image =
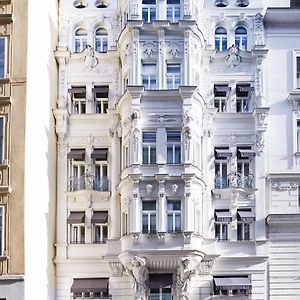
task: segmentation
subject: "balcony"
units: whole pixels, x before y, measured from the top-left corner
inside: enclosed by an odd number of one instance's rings
[[[250,174],[246,176],[238,172],[231,172],[225,177],[220,176],[222,175],[217,175],[215,178],[215,189],[234,188],[253,188],[253,181],[254,175]]]
[[[109,191],[109,182],[108,177],[104,177],[98,178],[96,177],[92,174],[85,174],[80,177],[70,177],[68,181],[68,191],[71,192],[82,190],[91,190],[96,191],[105,192]]]

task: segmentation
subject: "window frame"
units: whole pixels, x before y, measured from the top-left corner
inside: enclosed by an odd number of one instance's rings
[[[157,76],[157,64],[154,62],[142,62],[142,70],[141,75],[142,85],[144,86],[145,90],[156,90],[157,88],[158,79]],[[151,67],[149,66],[155,66],[155,72],[152,73],[150,70]],[[154,81],[155,79],[155,82],[152,86],[152,84]],[[148,71],[147,69],[148,67]]]
[[[105,27],[101,26],[98,26],[94,31],[94,47],[95,51],[102,53],[106,53],[107,52],[109,48],[108,37],[108,31]],[[98,29],[103,31],[103,33],[99,34],[97,34]],[[97,43],[100,42],[100,47],[97,46]],[[106,33],[105,35],[104,33],[104,29]]]
[[[156,140],[156,136],[157,132],[155,131],[146,130],[142,132],[142,164],[146,164],[151,165],[156,164],[157,160],[157,153]],[[154,133],[155,137],[155,141],[144,141],[144,134],[146,133]],[[151,152],[152,154],[152,150],[155,153],[154,159],[155,157],[155,160],[154,161],[150,160],[152,159]],[[144,153],[147,153],[147,159],[145,162],[144,157]]]
[[[106,243],[106,242],[108,238],[108,224],[107,222],[105,223],[94,223],[93,226],[93,244],[102,244]],[[99,227],[100,229],[100,236],[98,241],[96,238],[96,228]],[[106,228],[106,236],[104,239],[103,229]]]
[[[155,4],[144,4],[142,0],[142,20],[147,23],[149,23],[155,21],[157,17],[157,5],[156,0],[154,0],[155,2]],[[154,11],[154,15],[153,13]]]
[[[88,34],[87,30],[83,27],[77,27],[74,31],[74,40],[73,47],[74,53],[79,53],[83,51],[86,47],[88,43]],[[83,30],[85,33],[85,35],[79,35],[75,34],[80,30]],[[77,41],[79,43],[78,50],[77,47]]]
[[[253,91],[250,83],[240,83],[236,85],[236,112],[239,113],[249,113],[250,111],[250,103]],[[243,93],[247,93],[247,96],[242,96],[238,95],[238,89],[239,87],[243,88],[249,88],[250,90],[246,92],[241,92]],[[239,105],[237,104],[240,103]]]
[[[86,231],[85,224],[86,223],[71,223],[73,224],[69,224],[69,229],[70,233],[69,238],[69,243],[72,244],[85,244]],[[81,231],[83,228],[83,237]],[[74,238],[75,234],[77,236]]]
[[[181,200],[177,199],[167,199],[167,230],[170,233],[177,233],[182,231],[182,219],[183,213],[182,204],[183,204]],[[170,209],[168,208],[168,204],[169,204],[173,202],[179,202],[180,204],[180,209]],[[179,216],[180,218],[180,228],[176,228],[176,216]],[[169,229],[169,216],[173,217],[172,218],[172,222],[171,224],[172,229]]]
[[[163,290],[169,290],[169,293],[168,293],[173,299],[172,288],[173,287],[161,287],[159,288],[149,288],[149,300],[163,300],[165,299],[163,292]],[[153,290],[158,290],[158,294],[156,292],[155,295],[152,295],[154,298],[151,297],[151,293],[154,294]],[[157,297],[158,296],[158,299]]]
[[[229,94],[231,91],[230,87],[226,84],[220,83],[216,83],[213,88],[214,96],[214,107],[218,109],[217,113],[226,113],[227,111],[227,103]],[[228,90],[227,92],[221,91],[217,91],[217,88],[228,88]],[[225,93],[225,95],[217,95],[217,93]]]
[[[239,49],[243,51],[247,51],[248,47],[248,30],[245,26],[239,25],[235,28],[234,38],[235,36],[235,45],[238,46]],[[237,30],[241,28],[243,29],[247,32],[245,33],[237,33]]]
[[[221,25],[216,27],[214,32],[215,50],[218,52],[223,52],[228,50],[228,30],[223,26]],[[224,29],[226,33],[217,33],[218,28],[219,29]],[[225,44],[226,42],[226,49],[223,49],[223,43]],[[217,45],[217,44],[219,44],[218,48]]]
[[[229,186],[228,182],[228,160],[226,159],[219,159],[215,158],[215,164],[214,162],[215,172],[215,188],[218,189],[226,188]],[[223,172],[223,166],[226,166],[226,172],[227,174],[224,175]],[[217,165],[219,165],[219,166],[217,169]],[[220,172],[220,174],[217,173]],[[220,178],[221,180],[221,181],[219,180]],[[218,169],[218,171],[216,170]]]
[[[298,50],[293,50],[293,90],[299,92],[300,90],[300,49]],[[299,63],[298,65],[298,61],[299,59]],[[299,69],[298,67],[299,65]]]
[[[73,159],[68,158],[69,172],[69,180],[70,184],[69,185],[69,191],[77,191],[83,189],[85,189],[85,183],[86,165],[85,160]],[[73,181],[77,180],[76,181],[76,182]]]
[[[72,92],[68,94],[70,94],[71,106],[71,113],[76,115],[81,114],[86,114],[87,112],[87,91],[86,86],[82,85],[78,86],[71,86],[71,89],[84,89],[85,91],[84,93],[80,93]],[[85,96],[83,97],[79,97],[75,96],[76,94],[81,95],[81,94],[85,94]]]
[[[168,0],[167,1],[166,8],[167,6],[166,12],[167,20],[171,21],[169,22],[172,23],[178,23],[181,18],[181,0],[179,0],[179,4],[168,4]],[[179,9],[179,16],[176,15],[176,11],[177,13]],[[171,13],[171,17],[169,17],[169,13]]]
[[[102,88],[105,89],[107,88],[107,97],[97,97],[97,94],[101,94],[101,93],[94,92],[93,91],[94,103],[94,112],[97,114],[107,114],[109,103],[109,86],[107,85],[94,85],[93,88],[94,89]],[[103,94],[105,94],[106,93],[102,93]]]
[[[0,39],[4,41],[3,49],[3,76],[1,76],[2,74],[0,73],[0,79],[4,79],[8,77],[8,37],[6,36],[1,36]],[[0,68],[1,66],[1,60],[0,61]],[[0,53],[0,57],[1,59],[1,55],[2,53]]]
[[[141,221],[142,233],[147,234],[152,234],[157,232],[157,214],[158,204],[156,200],[150,199],[142,199],[141,204],[141,217],[142,215]],[[143,203],[147,203],[145,202],[151,202],[155,203],[155,210],[144,210],[143,207]],[[151,229],[151,216],[155,216],[155,229]],[[147,230],[145,230],[143,229],[144,225],[144,216],[147,216]]]
[[[182,142],[181,131],[179,130],[167,130],[167,160],[167,164],[181,164],[182,162],[182,152],[181,148]],[[174,132],[179,133],[180,140],[178,141],[169,141],[168,138],[168,133],[171,133],[169,132]],[[169,158],[169,148],[173,149],[172,150],[172,156],[170,160]],[[179,152],[179,161],[177,161],[177,156]]]
[[[181,79],[182,70],[181,63],[177,62],[167,62],[166,65],[166,83],[167,89],[178,89],[181,84]],[[171,66],[175,66],[179,67],[179,72],[168,72],[168,68]],[[172,82],[170,83],[169,84],[169,79]]]

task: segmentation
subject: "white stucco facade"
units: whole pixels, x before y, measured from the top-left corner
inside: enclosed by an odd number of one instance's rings
[[[279,1],[274,5],[263,0],[245,1],[169,1],[165,0],[73,1],[61,0],[59,6],[59,38],[54,54],[58,64],[58,88],[57,107],[52,111],[56,121],[57,147],[56,256],[56,300],[98,298],[119,300],[172,299],[255,299],[300,299],[299,183],[300,121],[299,113],[300,89],[300,51],[299,8],[290,9],[290,1]]]

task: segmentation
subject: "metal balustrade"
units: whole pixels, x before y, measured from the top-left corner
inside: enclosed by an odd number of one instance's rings
[[[108,177],[104,177],[98,178],[96,177],[92,174],[86,174],[82,176],[77,178],[71,177],[69,178],[68,183],[68,191],[88,190],[101,191],[108,191],[109,189],[109,182]]]
[[[225,176],[217,175],[215,178],[215,188],[217,189],[230,188],[253,188],[253,181],[254,175],[250,174],[246,176],[241,173],[237,172],[231,172]]]

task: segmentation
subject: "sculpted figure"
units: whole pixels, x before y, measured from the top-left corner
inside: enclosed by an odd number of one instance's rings
[[[241,59],[239,53],[239,48],[235,45],[233,45],[229,48],[228,53],[225,59],[226,64],[232,67],[233,67],[237,66],[240,62]]]
[[[94,49],[89,45],[87,45],[84,51],[84,61],[88,69],[92,69],[97,65],[98,61],[96,57],[95,56]]]

